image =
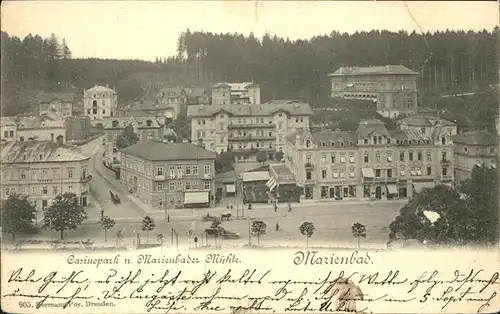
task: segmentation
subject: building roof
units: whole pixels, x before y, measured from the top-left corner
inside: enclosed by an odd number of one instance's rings
[[[389,135],[388,131],[385,125],[381,120],[375,119],[371,119],[367,120],[361,120],[358,125],[357,131],[356,131],[358,135],[362,138],[369,137],[373,134],[379,134],[387,136]]]
[[[225,172],[216,174],[216,180],[223,183],[226,182],[231,183],[236,181],[236,176],[237,178],[236,172],[233,170],[232,170]]]
[[[257,172],[246,172],[242,173],[242,180],[243,182],[262,181],[266,181],[270,179],[270,176],[269,171],[261,171]]]
[[[222,82],[218,83],[217,83],[213,85],[212,84],[212,88],[223,88],[221,87],[227,88],[231,88],[231,87],[228,83]]]
[[[241,83],[229,83],[227,84],[231,87],[231,91],[244,91],[248,89],[249,87],[254,85],[254,83],[252,82],[243,82]]]
[[[45,119],[39,115],[34,117],[12,117],[15,124],[17,124],[19,130],[25,129],[29,129],[50,128],[65,128],[65,120],[55,120]]]
[[[115,92],[114,90],[108,87],[101,86],[95,85],[95,86],[85,91],[90,92]]]
[[[431,139],[428,137],[419,130],[413,129],[406,129],[402,130],[399,129],[395,130],[391,130],[389,131],[390,137],[397,140],[420,141],[426,141]]]
[[[2,155],[2,163],[22,163],[45,162],[60,162],[81,161],[90,159],[90,157],[85,156],[79,152],[76,151],[67,146],[58,146],[54,143],[49,141],[25,141],[23,142],[17,142],[10,147],[10,149]]]
[[[131,124],[139,128],[161,128],[154,116],[137,116],[133,116],[117,117],[105,117],[102,122],[104,129],[122,129]],[[148,121],[152,122],[150,126],[147,125]],[[115,125],[112,123],[116,123]]]
[[[222,111],[234,116],[268,116],[278,112],[278,111],[282,111],[291,115],[313,115],[312,109],[308,103],[292,101],[284,103],[274,101],[269,103],[259,104],[242,104],[220,105],[189,105],[187,112],[188,117],[210,117]]]
[[[191,143],[166,143],[159,141],[144,141],[146,142],[137,143],[122,150],[123,153],[142,158],[143,159],[151,161],[185,160],[216,159],[216,153],[207,150],[199,147]]]
[[[379,66],[359,67],[342,67],[337,70],[333,73],[327,76],[342,76],[365,75],[375,75],[384,74],[389,75],[387,74],[394,75],[417,75],[419,74],[404,66],[400,65],[387,65],[383,66]]]
[[[55,100],[60,100],[61,102],[72,103],[75,101],[76,95],[73,93],[54,92],[52,93],[39,93],[36,97],[38,102],[41,103],[47,103],[51,102]]]
[[[416,115],[407,117],[402,119],[397,122],[400,123],[405,123],[410,126],[423,127],[427,127],[434,126],[439,120],[443,126],[456,126],[457,124],[448,120],[440,118],[435,116],[424,115],[420,114],[422,115]]]
[[[483,146],[499,145],[499,138],[497,134],[492,133],[485,131],[473,131],[457,134],[453,138],[454,143],[470,145],[485,145]]]

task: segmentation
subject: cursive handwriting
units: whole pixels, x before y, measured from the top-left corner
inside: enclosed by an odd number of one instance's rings
[[[11,271],[7,277],[3,297],[13,301],[21,307],[57,307],[66,308],[123,306],[131,301],[141,306],[149,313],[230,313],[241,313],[246,311],[288,313],[340,312],[370,312],[386,304],[402,303],[407,308],[431,304],[445,310],[453,305],[473,305],[477,312],[492,311],[498,302],[499,273],[487,273],[482,269],[471,269],[465,272],[456,270],[445,273],[434,270],[427,270],[415,276],[406,276],[403,271],[395,269],[385,272],[361,273],[340,271],[336,273],[330,271],[321,277],[305,281],[297,278],[292,274],[284,278],[273,270],[256,268],[246,269],[219,268],[206,270],[202,273],[187,272],[170,267],[155,273],[143,268],[122,268],[101,269],[98,274],[82,269],[65,273],[57,271],[42,273],[34,269],[17,268]],[[307,263],[316,263],[318,256],[311,253]],[[369,255],[352,257],[366,259]]]

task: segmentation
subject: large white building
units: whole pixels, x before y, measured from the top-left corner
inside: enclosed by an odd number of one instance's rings
[[[3,143],[1,147],[1,189],[1,199],[6,199],[12,193],[27,195],[39,213],[46,207],[50,205],[54,198],[59,194],[68,192],[75,193],[84,207],[88,204],[89,183],[91,176],[88,172],[89,158],[74,150],[51,142],[31,141]]]
[[[223,83],[218,83],[212,86],[212,105],[244,104],[261,104],[260,91],[260,86],[252,82],[234,83],[229,83],[221,82]]]
[[[191,141],[203,146],[207,149],[219,153],[231,150],[237,155],[236,162],[255,162],[258,152],[265,151],[269,153],[269,158],[274,158],[275,152],[283,150],[285,143],[285,137],[287,133],[296,128],[309,128],[309,120],[313,113],[309,104],[295,101],[274,101],[269,103],[259,104],[246,104],[214,105],[208,106],[200,105],[188,107],[188,116],[191,120]]]
[[[91,123],[94,125],[102,122],[103,118],[117,115],[118,105],[117,93],[112,89],[107,87],[99,86],[96,86],[84,91],[83,101],[84,107],[84,115],[90,117]]]

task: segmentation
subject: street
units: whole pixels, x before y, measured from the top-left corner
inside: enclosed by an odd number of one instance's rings
[[[223,200],[223,204],[230,202],[234,205],[232,210],[223,205],[216,208],[184,209],[169,209],[170,222],[165,221],[165,211],[141,206],[134,202],[110,170],[105,168],[102,163],[102,154],[104,150],[101,137],[82,146],[82,153],[91,157],[89,168],[92,178],[90,182],[91,198],[90,206],[86,208],[88,219],[75,230],[65,231],[66,240],[83,240],[104,241],[104,233],[99,223],[100,208],[104,208],[104,214],[114,219],[117,223],[108,233],[109,242],[115,240],[116,230],[123,230],[126,241],[131,241],[134,232],[141,234],[142,241],[146,241],[146,234],[141,229],[141,220],[147,214],[155,219],[156,228],[149,233],[149,243],[155,243],[157,234],[162,234],[167,244],[172,244],[172,228],[177,233],[179,244],[186,244],[190,241],[188,234],[190,229],[199,239],[199,244],[203,243],[225,245],[243,245],[249,243],[249,228],[252,219],[260,219],[267,224],[267,232],[260,237],[260,243],[265,246],[274,245],[305,245],[306,240],[299,230],[300,224],[305,221],[313,222],[316,231],[309,240],[310,245],[335,246],[357,246],[357,240],[352,236],[351,227],[356,221],[366,226],[368,236],[360,241],[363,247],[385,247],[388,238],[390,222],[395,218],[404,201],[381,201],[377,202],[361,201],[341,201],[292,204],[292,211],[288,212],[287,204],[280,204],[276,213],[271,204],[253,204],[253,209],[249,210],[232,201]],[[229,231],[239,233],[241,238],[232,240],[203,238],[204,230],[210,226],[210,222],[203,221],[202,217],[206,215],[217,216],[228,212],[232,213],[231,219],[223,221],[221,226]],[[35,238],[45,238],[58,239],[60,233],[43,229]],[[111,203],[109,190],[119,194],[122,203],[118,205]],[[252,244],[257,244],[257,238],[251,237]],[[275,230],[278,223],[280,230]],[[24,235],[24,239],[30,238]]]

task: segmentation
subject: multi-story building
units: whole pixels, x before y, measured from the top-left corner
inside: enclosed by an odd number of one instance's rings
[[[39,106],[39,115],[42,116],[44,115],[54,120],[63,120],[67,118],[72,116],[73,104],[75,101],[75,95],[72,93],[59,93],[53,94],[49,93],[47,94],[42,94],[38,96]]]
[[[295,176],[297,184],[304,188],[305,199],[352,198],[385,199],[398,197],[402,198],[406,197],[411,198],[415,192],[419,192],[425,187],[432,187],[437,184],[453,185],[453,144],[451,136],[441,127],[436,126],[431,136],[427,136],[418,130],[406,129],[388,130],[380,120],[362,120],[356,131],[325,131],[312,133],[307,129],[298,129],[287,136],[287,146],[285,150],[285,163]]]
[[[191,120],[191,142],[203,145],[206,149],[219,153],[230,150],[236,153],[236,162],[254,162],[258,152],[265,151],[269,153],[269,158],[273,158],[276,151],[282,151],[285,145],[285,135],[295,128],[309,128],[309,119],[313,114],[309,104],[295,101],[274,101],[269,103],[259,104],[244,104],[199,106],[188,106],[188,116]]]
[[[36,116],[38,117],[2,117],[1,119],[2,141],[18,141],[22,142],[31,139],[39,141],[46,141],[57,142],[60,144],[66,143],[66,125],[64,120],[50,120],[44,117]]]
[[[384,116],[394,118],[401,114],[405,115],[412,114],[417,112],[417,79],[418,73],[411,70],[401,65],[387,65],[385,66],[355,67],[342,67],[333,73],[328,75],[331,82],[331,97],[337,97],[353,99],[366,99],[373,100],[377,105],[377,111]]]
[[[105,133],[105,162],[110,166],[120,166],[120,152],[116,145],[117,140],[119,135],[121,135],[127,126],[131,126],[134,133],[138,135],[140,142],[150,140],[148,139],[161,138],[163,135],[162,128],[158,123],[154,116],[141,117],[137,116],[138,117],[110,117],[103,119],[103,126]]]
[[[12,142],[2,149],[1,156],[2,185],[1,198],[6,199],[9,195],[14,193],[27,195],[39,212],[51,204],[52,200],[59,194],[68,192],[76,194],[83,206],[88,204],[89,183],[91,176],[88,172],[89,158],[74,150],[51,142],[43,142],[30,140],[22,142]]]
[[[445,132],[451,135],[457,135],[457,124],[453,122],[435,116],[421,115],[414,115],[399,120],[395,123],[401,129],[416,129],[421,131],[425,135],[430,137],[437,125],[443,128]]]
[[[133,145],[122,150],[121,162],[122,162],[120,174],[122,182],[132,194],[144,203],[156,208],[177,208],[197,205],[202,206],[213,206],[215,198],[215,160],[216,154],[190,143],[165,143],[161,141],[152,140]]]
[[[260,86],[252,82],[236,83],[229,83],[221,82],[223,83],[218,83],[212,86],[212,105],[244,104],[261,104],[260,91]]]
[[[481,166],[483,164],[488,167],[496,168],[498,163],[499,137],[497,134],[486,132],[488,131],[473,131],[471,132],[461,133],[453,137],[453,141],[455,146],[454,154],[455,172],[455,179],[457,183],[469,178],[472,171],[475,165]]]
[[[94,125],[102,122],[105,117],[115,116],[118,108],[118,102],[117,93],[112,89],[108,87],[98,86],[96,86],[84,91],[83,99],[84,111],[84,115],[90,117],[92,125]]]

